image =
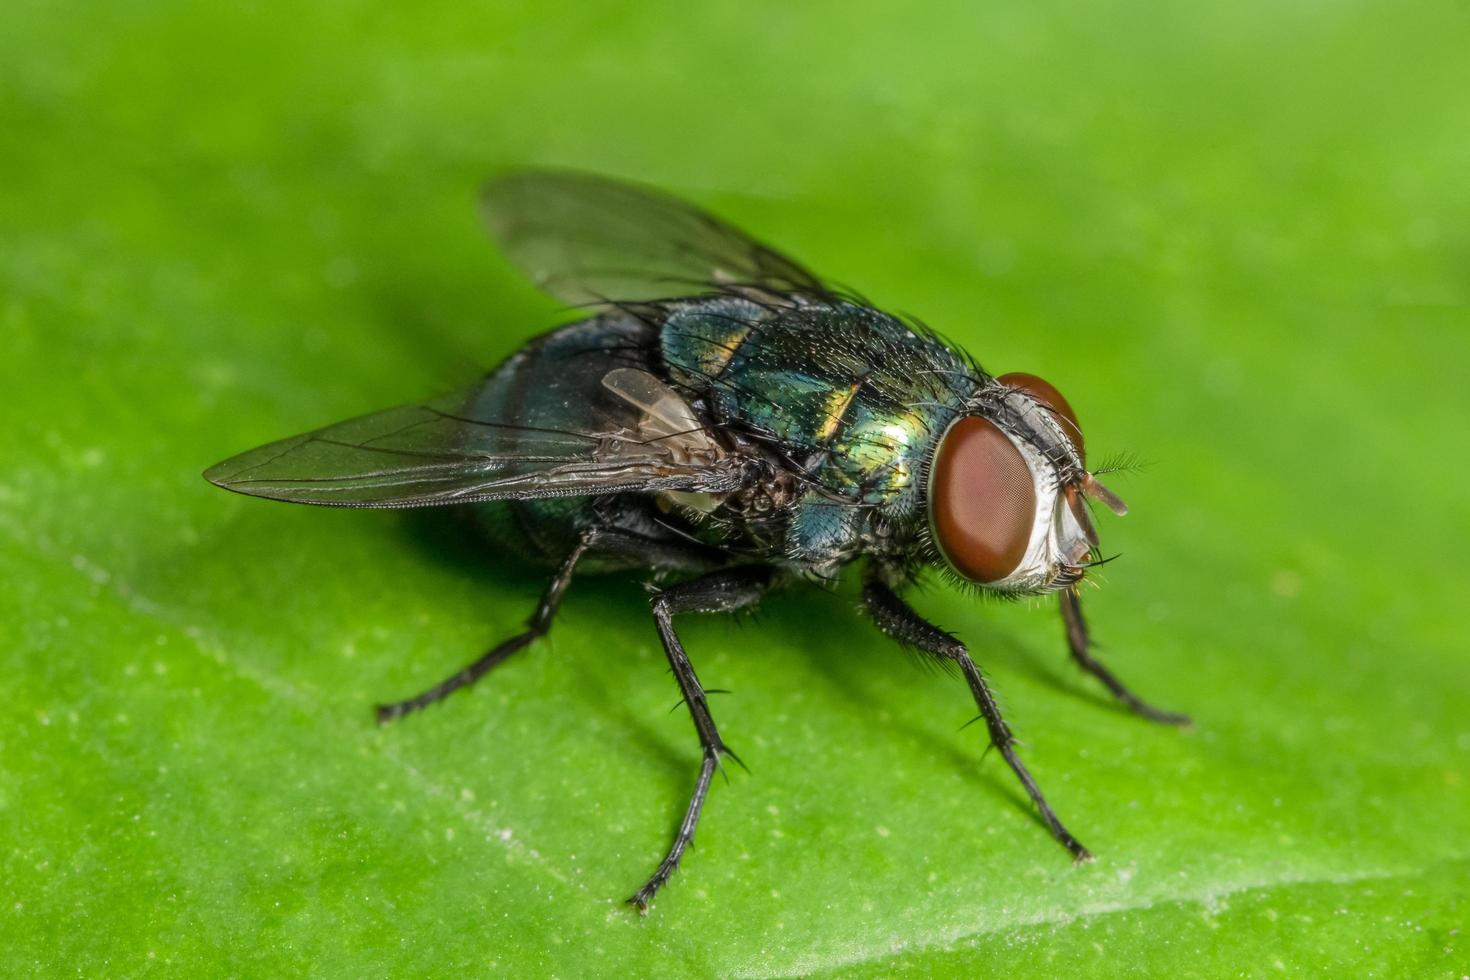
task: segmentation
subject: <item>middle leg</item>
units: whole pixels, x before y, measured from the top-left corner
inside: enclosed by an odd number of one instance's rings
[[[705,692],[672,625],[674,614],[691,612],[704,613],[731,612],[755,604],[773,583],[774,570],[763,567],[746,567],[718,571],[658,592],[651,600],[653,614],[667,658],[693,722],[702,750],[702,761],[695,787],[684,817],[667,854],[647,881],[628,902],[645,913],[655,893],[667,882],[693,838],[712,779],[722,755],[729,755],[739,761],[723,742],[710,713]]]

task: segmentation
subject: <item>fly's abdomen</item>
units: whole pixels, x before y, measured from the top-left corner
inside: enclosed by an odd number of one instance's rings
[[[629,412],[628,404],[606,390],[602,378],[617,367],[635,367],[649,371],[656,341],[653,330],[642,321],[620,313],[611,313],[554,330],[527,345],[487,376],[471,397],[467,417],[506,420],[501,441],[508,442],[511,428],[538,430],[550,454],[556,452],[560,441],[580,449],[581,433],[601,431]],[[592,498],[577,495],[477,503],[474,508],[486,533],[504,550],[558,562],[572,549],[581,530],[593,521]],[[476,448],[493,454],[497,449],[497,429],[487,425]]]

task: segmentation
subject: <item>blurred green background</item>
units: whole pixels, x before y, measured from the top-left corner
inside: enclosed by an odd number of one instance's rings
[[[63,3],[10,0],[0,12],[0,655],[8,711],[0,730],[0,967],[12,975],[1172,975],[1458,976],[1469,971],[1470,665],[1464,621],[1470,383],[1470,6],[1464,2],[1156,4],[1136,0],[871,4]],[[481,234],[473,194],[488,173],[531,163],[570,166],[652,182],[712,207],[888,308],[917,313],[995,369],[1042,373],[1076,405],[1096,454],[1131,450],[1151,465],[1114,482],[1134,511],[1102,528],[1115,561],[1087,597],[1104,655],[1143,694],[1197,718],[1182,734],[1133,720],[1068,665],[1052,607],[978,603],[936,584],[917,604],[973,644],[1054,804],[1100,859],[1074,868],[1037,823],[998,758],[986,756],[961,683],[917,669],[853,613],[853,594],[785,593],[746,626],[691,620],[683,629],[721,724],[754,773],[716,784],[696,848],[647,920],[620,906],[662,853],[695,773],[697,751],[635,581],[579,582],[552,637],[441,708],[379,731],[369,706],[431,683],[521,624],[542,584],[440,521],[278,506],[222,494],[199,479],[203,466],[270,439],[464,383],[564,315],[520,281]]]

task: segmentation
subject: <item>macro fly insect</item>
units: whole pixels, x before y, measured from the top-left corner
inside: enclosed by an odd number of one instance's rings
[[[681,613],[731,613],[754,605],[773,587],[803,581],[831,586],[847,564],[862,565],[862,605],[884,634],[957,670],[969,688],[995,748],[1023,786],[1051,834],[1079,861],[1090,853],[1059,819],[1017,754],[1015,740],[980,670],[961,641],[922,618],[900,595],[927,568],[999,596],[1057,594],[1072,659],[1132,711],[1154,721],[1182,725],[1187,719],[1143,702],[1092,656],[1077,587],[1099,556],[1090,500],[1122,515],[1127,508],[1089,472],[1079,419],[1061,393],[1039,377],[1019,372],[994,376],[923,326],[885,313],[702,210],[651,190],[588,175],[524,171],[489,182],[481,198],[489,229],[511,260],[552,296],[587,309],[588,316],[530,341],[474,386],[433,400],[363,416],[246,452],[207,470],[206,479],[234,492],[295,503],[357,508],[471,507],[490,544],[553,570],[527,628],[417,696],[377,708],[380,722],[401,718],[464,688],[548,632],[575,573],[622,571],[669,579],[650,598],[657,633],[703,753],[691,798],[666,855],[630,902],[644,912],[689,847],[721,757],[731,756],[673,621]]]

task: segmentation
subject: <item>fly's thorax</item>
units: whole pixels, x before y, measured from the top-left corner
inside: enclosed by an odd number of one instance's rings
[[[780,553],[794,565],[833,567],[864,554],[910,555],[922,546],[926,516],[923,467],[942,431],[975,393],[983,378],[963,357],[922,328],[863,305],[847,302],[791,302],[762,304],[741,296],[721,296],[670,304],[660,328],[660,348],[670,379],[706,406],[712,420],[724,431],[749,434],[795,479],[800,492],[788,502],[786,496],[766,514],[742,508],[735,522],[752,521],[762,538],[782,524]]]
[[[672,379],[679,384],[698,388],[707,386],[723,375],[754,329],[771,316],[770,311],[747,299],[737,296],[717,296],[704,299],[681,302],[667,307],[659,332],[660,351]]]
[[[1044,592],[1068,586],[1079,580],[1098,540],[1083,496],[1099,498],[1121,512],[1122,503],[1102,488],[1086,470],[1082,430],[1070,406],[1055,388],[1033,375],[1004,375],[983,388],[940,438],[927,472],[931,539],[940,559],[963,578],[997,592],[1017,594]]]

